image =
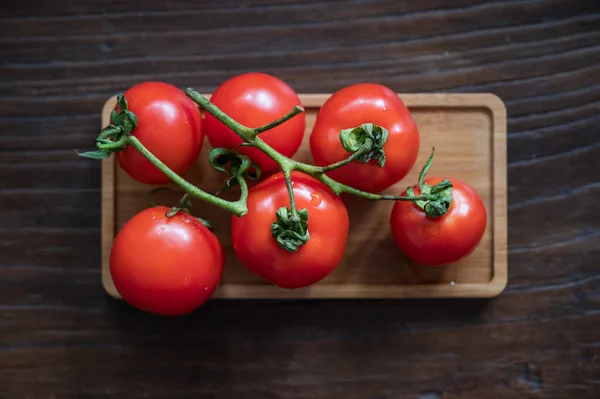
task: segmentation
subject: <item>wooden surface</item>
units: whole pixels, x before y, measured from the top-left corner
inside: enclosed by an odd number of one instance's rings
[[[2,1],[0,15],[0,398],[220,398],[269,399],[294,398],[373,399],[597,398],[600,384],[600,205],[599,199],[600,2],[591,0],[543,0],[488,2],[478,0],[354,1],[283,0],[279,1],[186,0],[133,2],[111,0]],[[301,93],[330,92],[353,82],[378,81],[399,92],[494,92],[505,101],[508,113],[508,288],[493,300],[214,301],[191,317],[174,320],[143,315],[104,294],[100,279],[100,163],[76,158],[73,148],[88,148],[100,125],[99,110],[106,98],[143,79],[159,79],[209,92],[229,76],[248,70],[262,70],[282,77]]]
[[[494,297],[505,288],[507,280],[506,159],[506,111],[501,99],[491,94],[401,94],[419,129],[421,147],[416,167],[404,179],[384,192],[396,195],[417,182],[420,169],[435,146],[437,154],[429,176],[450,176],[468,182],[481,196],[488,214],[486,231],[477,249],[466,259],[444,268],[424,267],[410,261],[394,244],[389,225],[392,202],[371,202],[344,196],[351,223],[344,260],[326,279],[309,287],[294,290],[282,289],[249,272],[240,262],[233,249],[230,230],[231,214],[201,201],[194,201],[194,214],[209,219],[225,251],[226,263],[223,276],[213,298],[256,298],[263,299],[286,298],[417,298],[440,297]],[[112,296],[120,298],[110,275],[110,252],[115,235],[135,214],[148,207],[147,194],[152,187],[135,182],[118,165],[114,156],[102,162],[102,280],[105,290]],[[224,185],[225,177],[210,166],[207,156],[211,148],[207,138],[197,164],[185,175],[186,179],[208,192],[216,192]],[[300,94],[300,99],[306,110],[306,127],[304,139],[294,158],[313,165],[308,139],[321,105],[327,100],[330,94]],[[102,106],[102,128],[110,124],[110,114],[117,101],[113,96]],[[178,204],[178,195],[164,195],[159,204]],[[227,196],[233,200],[239,195],[236,191]]]

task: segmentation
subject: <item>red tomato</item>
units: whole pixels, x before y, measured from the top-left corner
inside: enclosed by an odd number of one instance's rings
[[[264,125],[284,116],[293,109],[295,105],[302,106],[300,100],[294,90],[284,82],[275,77],[262,73],[246,73],[234,77],[223,83],[211,96],[210,101],[239,123],[251,128],[255,128]],[[248,147],[240,147],[242,140],[232,131],[210,114],[206,114],[205,123],[206,133],[213,147],[233,148],[239,152],[248,156],[261,167],[263,173],[269,173],[279,169],[273,160],[256,148]],[[285,156],[292,157],[299,148],[304,134],[306,117],[303,112],[275,128],[259,134],[266,143]]]
[[[342,89],[333,94],[320,109],[310,139],[310,148],[316,165],[324,166],[347,159],[351,154],[344,149],[339,138],[341,130],[357,127],[365,123],[372,123],[388,129],[388,137],[383,149],[386,155],[385,165],[381,168],[377,165],[377,160],[373,159],[366,163],[353,162],[343,167],[326,173],[339,182],[364,191],[379,192],[402,179],[413,167],[417,158],[420,140],[417,127],[410,113],[398,95],[388,88],[377,84],[356,84]]]
[[[110,270],[116,289],[126,302],[139,309],[162,315],[180,315],[193,311],[209,299],[218,285],[224,264],[224,256],[220,243],[214,234],[193,216],[180,212],[168,219],[165,215],[167,207],[153,207],[142,211],[129,220],[120,231],[114,241],[110,257]]]
[[[393,208],[390,219],[392,233],[395,241],[399,247],[409,258],[418,263],[429,266],[440,266],[456,262],[470,254],[478,245],[485,231],[487,219],[484,205],[480,197],[474,189],[465,183],[455,179],[449,179],[452,183],[452,202],[447,213],[440,217],[428,217],[423,210],[411,202],[405,201],[397,201]],[[425,182],[433,186],[444,179],[438,178],[426,178]],[[418,185],[414,187],[415,195],[419,195],[421,192]]]
[[[248,213],[240,218],[232,216],[232,238],[234,250],[244,265],[251,271],[283,288],[297,288],[312,284],[326,277],[342,260],[349,228],[349,219],[346,208],[341,199],[333,193],[326,185],[303,173],[293,172],[292,179],[297,209],[307,208],[309,214],[308,221],[309,240],[295,252],[289,252],[279,246],[276,240],[271,234],[271,226],[276,218],[276,211],[282,207],[289,207],[290,203],[283,174],[279,173],[272,176],[251,189],[248,198]]]
[[[158,82],[145,82],[132,87],[124,93],[128,103],[128,109],[136,115],[138,120],[137,127],[133,129],[132,135],[138,138],[145,147],[175,172],[180,175],[184,174],[195,162],[202,147],[204,136],[201,125],[201,114],[195,103],[187,97],[183,91],[169,84]],[[125,150],[121,151],[116,154],[119,164],[133,179],[146,184],[163,184],[169,182],[169,178],[133,147],[128,146]]]

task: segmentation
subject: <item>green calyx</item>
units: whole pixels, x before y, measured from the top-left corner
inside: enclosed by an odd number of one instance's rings
[[[191,215],[191,210],[187,208],[173,207],[171,208],[167,208],[166,214],[164,215],[168,218],[172,218],[180,212],[186,213]],[[212,225],[208,220],[199,217],[191,216],[194,218],[204,225],[206,227],[212,232],[214,232],[214,229]]]
[[[191,196],[186,193],[181,198],[177,207],[168,207],[165,215],[168,219],[174,216],[180,211],[191,215],[192,207]],[[176,194],[181,195],[169,187],[164,186],[162,187],[158,187],[149,191],[146,198],[149,204],[154,207],[158,206],[152,198],[155,194],[160,192],[167,191]]]
[[[308,223],[308,210],[304,208],[297,211],[295,219],[290,208],[282,207],[276,213],[276,218],[271,227],[271,232],[280,247],[290,252],[295,252],[309,240]]]
[[[172,218],[180,212],[191,215],[192,207],[192,203],[191,201],[192,197],[188,194],[184,194],[180,200],[178,206],[174,207],[167,207],[165,214],[165,218]],[[152,200],[152,196],[157,193],[163,191],[169,191],[177,194],[174,190],[169,187],[159,187],[149,191],[147,195],[147,200],[151,206],[155,207],[159,206]],[[210,221],[197,217],[192,216],[197,220],[207,227],[211,231],[215,231]]]
[[[137,125],[138,121],[136,116],[132,112],[128,110],[128,104],[125,95],[121,93],[117,96],[118,110],[113,110],[111,113],[111,122],[115,125],[121,127],[123,134],[130,134]]]
[[[170,208],[171,209],[167,211],[166,216],[168,218],[172,217],[181,211],[187,213],[187,214],[191,214],[192,209],[192,205],[191,198],[189,194],[185,194],[180,200],[178,207],[174,207]],[[198,220],[202,221],[201,219]]]
[[[428,217],[440,217],[447,213],[452,203],[452,183],[448,180],[444,180],[433,186],[424,182],[427,173],[432,165],[435,149],[432,149],[432,153],[420,173],[418,182],[422,196],[426,196],[428,198],[424,200],[417,200],[411,201],[414,203],[425,212]],[[413,187],[409,187],[406,191],[407,195],[411,197],[415,195]]]
[[[138,120],[135,114],[128,110],[128,104],[124,94],[117,95],[117,109],[112,111],[110,116],[111,124],[104,128],[95,140],[95,143],[98,150],[83,152],[78,152],[78,156],[94,159],[103,159],[107,158],[113,153],[123,150],[127,144],[126,139],[138,124]]]
[[[386,161],[386,157],[383,148],[388,136],[388,131],[384,127],[370,123],[366,123],[354,128],[345,129],[340,132],[340,141],[345,150],[352,153],[361,152],[356,160],[362,163],[366,163],[375,158],[379,167],[383,167]]]
[[[427,200],[418,200],[412,201],[430,217],[439,217],[447,213],[452,203],[452,183],[447,180],[443,180],[443,181],[433,186],[426,183],[421,187],[421,195],[427,195],[431,198]],[[410,196],[414,196],[414,191],[412,187],[407,189],[407,194]]]
[[[252,180],[256,180],[260,177],[261,171],[260,167],[256,164],[252,163],[248,156],[240,154],[235,150],[223,148],[213,148],[209,154],[209,162],[215,169],[226,174],[228,178],[223,189],[228,189],[238,184],[239,184],[239,179],[246,177]]]

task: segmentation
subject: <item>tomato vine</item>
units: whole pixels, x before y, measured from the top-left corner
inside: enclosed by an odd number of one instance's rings
[[[317,166],[299,162],[281,154],[260,138],[260,134],[276,127],[304,112],[303,108],[295,106],[284,116],[262,126],[251,128],[243,125],[232,118],[194,89],[189,88],[184,92],[196,104],[224,124],[242,139],[244,146],[252,146],[263,152],[277,164],[283,173],[286,183],[291,207],[278,209],[272,228],[273,236],[281,247],[291,252],[297,251],[309,238],[308,232],[309,214],[307,209],[297,209],[295,199],[291,176],[292,171],[298,171],[309,175],[325,184],[337,195],[344,193],[355,195],[368,200],[410,201],[416,204],[430,217],[439,217],[446,213],[450,207],[452,196],[452,183],[446,180],[432,187],[422,182],[433,160],[433,151],[422,172],[419,180],[420,194],[416,195],[410,190],[404,195],[383,195],[360,190],[332,179],[326,173],[354,162],[368,162],[374,158],[380,168],[385,164],[385,154],[383,148],[387,138],[387,129],[370,123],[340,131],[340,140],[345,150],[352,154],[344,160],[325,166]],[[232,163],[237,162],[237,166],[231,169],[231,177],[240,187],[240,198],[234,201],[228,201],[205,191],[192,184],[176,173],[143,145],[141,141],[132,134],[138,122],[136,116],[128,108],[127,99],[121,94],[117,98],[118,108],[111,113],[111,125],[103,129],[95,141],[97,150],[78,154],[82,157],[102,159],[131,145],[184,191],[187,199],[193,197],[222,208],[239,217],[243,216],[247,213],[248,187],[246,180],[251,162],[248,158],[233,151],[216,148],[211,151],[211,165],[224,172],[223,165],[216,164],[216,159],[226,153],[228,157],[227,161]]]

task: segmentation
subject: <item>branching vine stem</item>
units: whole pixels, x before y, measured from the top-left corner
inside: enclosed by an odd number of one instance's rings
[[[451,182],[445,181],[433,187],[424,182],[425,175],[431,165],[433,153],[419,176],[420,195],[415,195],[411,187],[407,189],[406,195],[383,195],[362,191],[336,181],[330,177],[326,173],[354,162],[368,162],[372,158],[378,159],[378,164],[381,168],[385,161],[385,155],[381,150],[387,136],[387,129],[368,123],[356,128],[343,130],[340,135],[343,147],[352,154],[344,160],[325,166],[315,166],[296,161],[281,154],[269,145],[260,137],[261,133],[279,126],[304,111],[301,107],[296,106],[280,118],[262,126],[251,128],[237,122],[192,88],[187,88],[186,95],[200,107],[220,121],[242,139],[241,146],[251,146],[260,150],[276,162],[281,170],[286,183],[290,204],[289,210],[283,207],[278,210],[271,229],[273,235],[281,247],[294,253],[309,239],[308,224],[309,212],[305,209],[297,209],[292,180],[292,171],[298,171],[310,175],[325,184],[337,195],[347,193],[371,200],[412,201],[424,210],[428,215],[439,216],[445,213],[451,202]],[[118,96],[119,110],[111,113],[111,124],[103,130],[96,140],[97,151],[79,154],[91,158],[102,159],[114,152],[121,151],[127,146],[132,146],[183,190],[185,194],[177,208],[172,208],[171,213],[175,214],[181,209],[191,211],[191,198],[196,198],[222,208],[241,218],[247,213],[248,187],[244,174],[250,165],[249,158],[232,150],[214,149],[209,157],[213,166],[219,170],[227,173],[223,165],[218,162],[221,155],[229,157],[223,162],[232,162],[230,171],[237,171],[231,178],[236,180],[240,187],[240,198],[235,201],[228,201],[200,189],[177,174],[146,148],[132,133],[137,125],[137,117],[127,109],[127,100],[123,94]],[[356,141],[354,134],[362,129],[368,135]],[[242,165],[235,163],[237,159]]]
[[[427,201],[430,195],[408,196],[380,195],[359,190],[338,182],[329,177],[325,173],[349,164],[364,153],[369,151],[372,144],[369,140],[360,149],[345,160],[323,167],[311,165],[296,161],[279,153],[260,138],[259,133],[282,124],[304,110],[297,106],[282,118],[263,126],[253,129],[236,122],[194,89],[188,88],[185,92],[189,98],[236,133],[243,141],[259,149],[275,161],[283,171],[290,196],[291,205],[295,204],[291,187],[291,171],[296,170],[310,175],[327,185],[336,195],[347,193],[371,200]],[[292,205],[292,215],[296,215],[296,208]]]
[[[135,136],[129,135],[120,140],[133,147],[143,155],[159,169],[169,177],[172,181],[183,189],[188,195],[205,201],[213,205],[218,206],[238,216],[242,216],[247,213],[247,207],[248,187],[246,182],[243,178],[239,178],[239,181],[241,193],[240,198],[236,201],[228,201],[203,191],[180,176],[173,171],[159,159],[150,152]],[[104,149],[109,144],[99,144],[97,148]]]

